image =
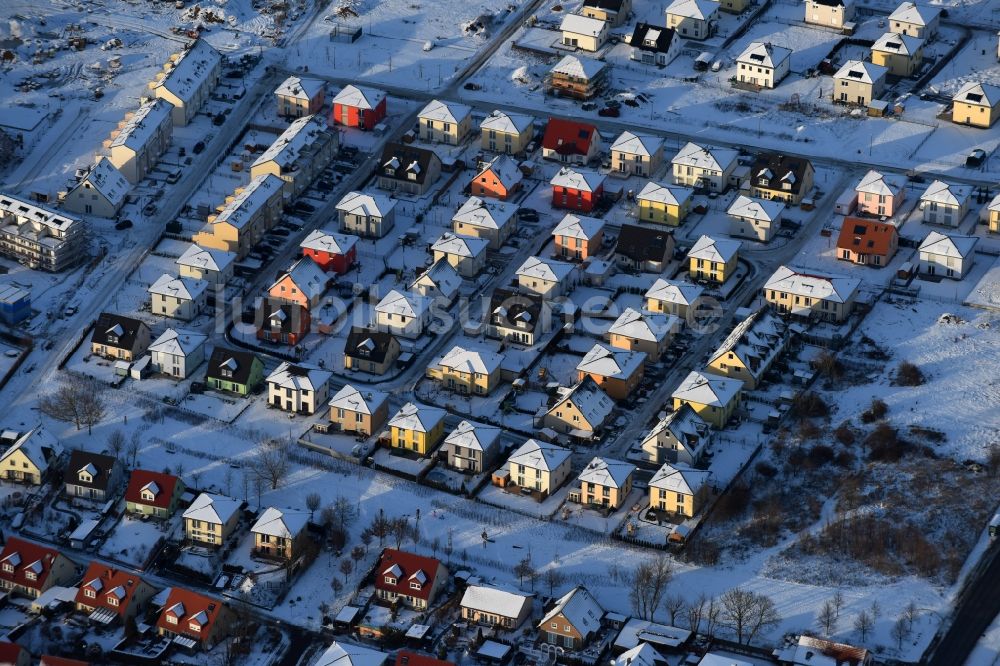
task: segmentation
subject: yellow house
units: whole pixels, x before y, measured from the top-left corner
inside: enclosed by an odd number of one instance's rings
[[[626,24],[632,9],[632,0],[585,0],[580,10],[581,15],[608,23],[612,27],[620,27]]]
[[[651,177],[659,170],[663,162],[663,149],[664,143],[661,138],[650,135],[644,135],[636,134],[630,131],[624,131],[610,147],[611,167],[610,175],[625,178],[632,176]]]
[[[990,233],[1000,233],[1000,194],[996,195],[988,206],[988,228]]]
[[[601,428],[611,415],[614,407],[613,401],[597,384],[591,377],[587,376],[572,388],[558,388],[559,396],[555,404],[547,411],[542,420],[543,426],[580,439],[590,439]]]
[[[423,456],[428,455],[440,442],[443,437],[445,410],[426,406],[418,406],[408,401],[390,420],[390,444],[392,448],[411,450]]]
[[[815,272],[803,273],[781,265],[763,286],[764,298],[778,313],[839,322],[846,320],[852,311],[861,282],[859,279]]]
[[[871,46],[871,60],[874,64],[886,67],[890,74],[901,77],[908,77],[914,74],[919,70],[922,63],[924,41],[919,38],[901,34],[885,33]]]
[[[202,493],[197,497],[183,514],[184,527],[186,539],[213,547],[220,547],[233,532],[239,522],[241,502],[225,496]]]
[[[12,446],[0,456],[0,477],[7,480],[35,485],[41,484],[49,469],[63,453],[62,445],[51,435],[39,426],[18,437]]]
[[[527,115],[508,113],[504,111],[495,110],[483,120],[480,126],[481,132],[481,146],[483,150],[511,154],[522,154],[534,136],[534,117]]]
[[[103,145],[109,154],[109,161],[130,184],[135,184],[142,180],[157,164],[161,155],[168,150],[172,136],[173,124],[170,104],[157,99],[142,104],[138,110],[127,114]]]
[[[419,128],[419,138],[423,141],[457,145],[462,142],[471,129],[471,107],[455,103],[447,103],[432,99],[420,112],[418,116]]]
[[[699,416],[717,429],[723,429],[740,405],[743,384],[741,380],[693,371],[687,376],[673,393],[672,398],[674,410],[679,410],[683,404],[689,404]]]
[[[262,556],[291,561],[302,555],[309,539],[306,529],[310,514],[304,511],[282,510],[269,506],[260,516],[251,528],[254,539],[254,552]]]
[[[715,239],[703,234],[688,253],[690,278],[697,280],[705,280],[720,284],[726,282],[736,271],[738,260],[738,254],[743,242],[726,239]]]
[[[578,477],[581,484],[579,501],[583,504],[599,506],[604,508],[617,509],[621,507],[632,490],[632,480],[635,466],[630,463],[598,457],[594,457]]]
[[[323,81],[291,75],[275,91],[278,115],[287,118],[298,118],[317,113],[322,109],[325,98],[325,87]]]
[[[568,479],[571,472],[571,450],[555,445],[530,439],[512,453],[505,465],[493,475],[493,483],[507,487],[512,485],[532,492],[537,499],[543,499],[560,488]]]
[[[639,211],[639,221],[657,223],[672,226],[679,226],[689,213],[693,190],[685,187],[671,186],[650,180],[642,189],[636,197]]]
[[[679,318],[673,315],[651,312],[640,312],[630,307],[625,309],[608,330],[608,339],[612,347],[646,353],[649,362],[656,363],[669,346],[673,337],[683,326]]]
[[[656,511],[675,516],[686,517],[694,517],[702,508],[710,492],[709,479],[712,472],[693,469],[679,465],[676,467],[666,462],[649,482],[649,495],[650,507]]]
[[[1000,108],[1000,87],[976,82],[967,82],[953,97],[952,123],[962,124],[985,128],[991,127],[998,117],[998,108]]]
[[[485,349],[466,349],[456,345],[436,363],[428,367],[427,374],[430,378],[440,382],[449,390],[465,394],[488,395],[500,384],[501,366],[504,356]]]
[[[148,85],[155,97],[169,102],[172,106],[173,124],[177,126],[183,126],[189,123],[208,99],[220,78],[222,62],[222,56],[203,39],[197,39],[190,47],[171,55],[163,68]]]
[[[742,381],[745,389],[754,390],[773,363],[784,350],[788,337],[788,326],[786,322],[762,307],[738,324],[715,352],[710,356],[706,369],[711,373]]]
[[[208,216],[206,226],[193,236],[193,242],[202,248],[222,250],[236,254],[238,259],[245,258],[265,233],[280,220],[283,202],[283,181],[275,175],[266,174],[252,179],[248,185],[236,189],[218,209],[218,213]]]
[[[675,315],[683,321],[688,322],[697,308],[704,289],[700,286],[680,281],[658,278],[645,294],[645,309],[651,312]]]
[[[284,180],[284,196],[286,200],[298,196],[309,186],[334,157],[339,143],[339,133],[330,131],[325,115],[316,114],[296,119],[253,163],[250,168],[251,179],[268,173]]]
[[[450,265],[462,276],[468,278],[476,278],[485,266],[487,249],[490,243],[489,239],[454,234],[446,231],[431,247],[434,262],[444,260]]]

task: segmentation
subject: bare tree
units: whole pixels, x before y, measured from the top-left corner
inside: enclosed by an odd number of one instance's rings
[[[288,441],[277,439],[269,439],[262,443],[261,451],[252,465],[257,474],[268,482],[272,490],[276,489],[282,484],[290,470],[290,462],[288,456]]]
[[[322,499],[318,492],[308,493],[305,500],[306,506],[310,512],[310,520],[312,520],[317,509],[320,507]]]
[[[530,557],[526,555],[514,568],[514,574],[518,576],[519,580],[519,585],[523,585],[524,578],[532,579],[535,574],[535,570]]]
[[[856,617],[854,621],[854,629],[859,633],[862,644],[864,643],[868,635],[871,631],[874,625],[874,621],[867,610],[862,610]]]
[[[644,562],[639,564],[631,578],[630,599],[635,614],[644,620],[652,620],[656,610],[659,606],[669,584],[673,578],[674,570],[671,560],[666,555],[662,555],[650,562]]]
[[[670,625],[677,626],[677,617],[683,614],[686,604],[685,598],[678,594],[673,594],[664,596],[663,605],[664,609],[669,613]]]
[[[96,381],[89,380],[62,384],[53,392],[42,396],[39,402],[39,409],[48,416],[63,421],[73,422],[79,431],[85,425],[88,429],[88,433],[92,432],[92,426],[98,423],[105,417],[105,407],[101,395],[102,390]]]
[[[700,630],[701,623],[705,614],[706,606],[708,600],[704,592],[701,592],[697,598],[688,605],[686,615],[688,627],[692,633],[697,634]]]
[[[440,549],[440,536],[435,536],[431,542],[432,552],[433,556],[436,558],[437,551]]]
[[[331,578],[331,587],[333,591],[335,597],[339,596],[343,589],[344,585],[338,578],[334,577],[335,578]]]
[[[354,507],[346,497],[342,496],[338,496],[331,506],[332,508],[334,523],[337,529],[346,535],[348,527],[353,523],[356,515]]]
[[[549,596],[554,596],[555,589],[561,586],[564,581],[564,577],[560,570],[554,567],[549,567],[544,574],[544,581],[549,589]]]
[[[397,550],[401,548],[403,543],[408,539],[412,532],[408,517],[401,516],[390,520],[390,532],[395,544]]]
[[[761,594],[755,594],[755,601],[750,618],[751,621],[747,638],[747,643],[750,644],[759,633],[767,631],[775,627],[780,623],[781,619],[773,600],[769,596]]]
[[[357,566],[365,556],[365,550],[363,546],[357,545],[351,551],[350,556]]]
[[[374,518],[370,528],[371,535],[378,539],[380,549],[382,549],[384,541],[390,534],[391,530],[391,521],[385,517],[384,512],[381,508],[378,515]]]
[[[365,548],[366,555],[367,554],[368,548],[373,540],[373,536],[371,531],[368,527],[361,532],[360,538]]]
[[[901,650],[903,641],[909,638],[910,632],[909,624],[905,615],[904,615],[897,618],[890,631],[890,635],[897,643],[897,649]]]
[[[339,567],[340,572],[344,575],[344,582],[346,586],[348,578],[353,571],[353,565],[350,559],[346,559],[341,560]]]
[[[126,438],[124,432],[120,429],[115,429],[108,435],[107,442],[108,449],[115,458],[120,458],[123,450],[126,444]]]
[[[722,604],[715,596],[709,598],[705,611],[704,616],[706,623],[706,629],[705,633],[710,640],[714,637],[722,618]]]
[[[919,615],[919,611],[914,600],[910,600],[903,612],[907,622],[907,628],[909,632],[912,632],[914,624]]]
[[[721,596],[722,612],[722,620],[737,635],[737,642],[749,644],[757,634],[774,626],[781,620],[772,599],[764,595],[757,594],[750,590],[738,586],[728,591]]]
[[[869,612],[871,616],[873,623],[877,621],[881,614],[882,609],[877,599],[873,599]]]
[[[136,466],[139,453],[141,449],[142,441],[142,436],[139,430],[135,430],[131,435],[128,443],[125,448],[125,454],[128,459],[129,466],[133,468]]]
[[[845,600],[843,594],[840,590],[837,590],[832,598],[832,602],[834,607],[835,613],[835,617],[839,620],[839,614],[845,603]]]
[[[823,604],[817,617],[817,623],[826,636],[831,636],[835,630],[837,622],[836,611],[833,603],[828,600]]]

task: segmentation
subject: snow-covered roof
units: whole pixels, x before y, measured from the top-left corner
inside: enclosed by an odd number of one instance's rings
[[[606,22],[602,20],[577,14],[568,13],[564,16],[561,22],[560,27],[560,31],[592,37],[597,37],[603,33],[606,29]]]
[[[701,295],[704,289],[697,285],[679,281],[662,278],[658,278],[644,295],[647,298],[670,303],[676,303],[682,305],[692,305]]]
[[[612,660],[612,666],[659,666],[660,664],[667,663],[667,660],[660,654],[648,643],[644,642],[622,653]]]
[[[509,113],[501,110],[494,110],[483,121],[480,126],[482,130],[490,130],[506,134],[519,134],[531,127],[535,118],[529,115]]]
[[[772,69],[779,67],[783,62],[789,58],[792,52],[790,49],[764,42],[752,42],[746,48],[737,58],[737,62],[750,64],[754,66],[771,68]]]
[[[679,409],[671,411],[652,428],[643,441],[659,438],[660,434],[665,434],[681,442],[694,458],[700,458],[702,450],[709,440],[711,435],[710,425],[702,419],[690,405],[684,402]]]
[[[886,175],[874,170],[869,170],[863,177],[855,188],[856,192],[888,196],[895,196],[899,194],[905,186],[906,179],[895,175]]]
[[[653,342],[659,342],[680,328],[682,322],[677,316],[658,313],[641,312],[628,306],[608,329],[608,333],[612,335],[618,335],[632,339]]]
[[[368,110],[376,108],[386,96],[385,92],[374,88],[349,84],[342,89],[334,98],[332,104],[339,104],[356,108],[363,110]]]
[[[168,90],[187,104],[191,103],[194,93],[200,88],[203,83],[221,63],[221,55],[203,39],[197,39],[191,48],[174,55],[169,70],[159,82],[154,82],[153,88],[161,87]]]
[[[429,301],[425,297],[409,292],[403,292],[396,290],[392,290],[375,305],[375,312],[380,313],[398,315],[415,318],[422,316],[429,306]]]
[[[428,103],[420,112],[418,116],[420,119],[453,123],[457,125],[467,118],[471,113],[471,107],[461,104],[453,102],[444,102],[435,99]]]
[[[505,356],[483,349],[468,349],[455,344],[436,364],[451,369],[457,372],[483,374],[488,375],[498,370]]]
[[[577,586],[558,600],[553,608],[544,616],[538,626],[545,628],[552,618],[562,615],[576,631],[585,637],[598,630],[604,612],[602,607],[586,588],[582,586]]]
[[[349,214],[368,217],[384,217],[397,205],[395,200],[380,194],[373,194],[353,191],[346,194],[336,205],[336,210]]]
[[[602,390],[589,375],[572,387],[558,389],[559,399],[547,413],[552,414],[563,405],[572,402],[580,412],[584,420],[591,427],[596,428],[603,424],[610,415],[614,408],[614,404],[610,397]]]
[[[693,469],[678,464],[676,467],[666,462],[654,475],[649,483],[649,487],[690,495],[696,494],[707,482],[711,475],[710,471]]]
[[[0,462],[5,462],[14,452],[20,452],[30,460],[40,472],[44,473],[48,468],[49,464],[63,453],[63,448],[59,441],[41,426],[37,426],[21,435],[16,440],[0,457]]]
[[[528,439],[512,453],[508,460],[511,463],[520,465],[536,470],[552,472],[569,461],[571,454],[570,450],[557,445],[538,441],[534,439]]]
[[[270,286],[269,290],[274,288],[277,284],[287,278],[291,280],[300,293],[312,301],[320,297],[327,288],[327,276],[315,261],[308,257],[301,257],[286,271],[279,275],[278,279]]]
[[[679,151],[671,161],[673,165],[688,166],[699,169],[722,172],[729,168],[737,159],[739,154],[737,150],[708,147],[704,147],[689,141]]]
[[[594,485],[622,489],[635,470],[635,466],[630,463],[599,457],[594,457],[579,476],[578,480],[585,483],[593,483]]]
[[[702,235],[695,243],[690,250],[688,254],[688,258],[701,259],[714,262],[725,263],[735,257],[742,246],[742,242],[737,240],[727,239],[716,239],[706,235]]]
[[[516,204],[500,201],[482,199],[476,196],[470,196],[462,205],[453,217],[453,222],[458,222],[481,228],[496,229],[503,229],[514,217],[517,210]]]
[[[904,2],[888,16],[890,21],[897,21],[914,24],[920,26],[926,26],[936,18],[940,13],[939,8],[923,5],[917,5],[912,2]]]
[[[719,3],[711,0],[675,0],[666,8],[666,14],[701,20],[709,20],[719,12]]]
[[[606,63],[589,58],[570,55],[566,55],[552,68],[551,73],[558,74],[578,79],[588,80],[597,76],[606,67]]]
[[[523,180],[523,175],[516,161],[506,154],[501,154],[494,157],[483,165],[473,180],[477,180],[488,171],[492,173],[497,179],[508,191]]]
[[[785,208],[785,204],[779,201],[748,197],[744,195],[739,195],[728,208],[727,213],[731,216],[739,218],[774,222],[779,219]]]
[[[664,142],[662,138],[649,135],[637,134],[625,130],[614,142],[609,150],[614,151],[620,151],[630,155],[651,156],[657,153],[662,147]]]
[[[184,277],[175,277],[168,274],[162,274],[148,289],[148,293],[184,300],[194,300],[198,298],[204,293],[208,286],[207,281]]]
[[[476,237],[460,235],[449,232],[444,232],[432,246],[432,251],[465,258],[473,258],[478,257],[484,254],[489,245],[489,240]]]
[[[866,61],[858,60],[849,60],[834,74],[834,79],[845,79],[858,82],[872,84],[876,81],[884,78],[888,71],[887,67]]]
[[[219,272],[226,270],[236,259],[236,254],[216,249],[204,248],[192,243],[174,263],[182,266],[186,266],[198,269]]]
[[[458,292],[462,283],[462,278],[451,264],[444,257],[436,261],[425,271],[416,277],[410,284],[408,288],[413,291],[417,286],[427,287],[432,286],[445,298],[451,301]]]
[[[267,382],[281,388],[298,392],[303,390],[315,392],[325,386],[333,374],[316,366],[301,364],[292,364],[288,362],[282,362],[267,378]]]
[[[644,201],[648,201],[670,205],[680,205],[689,200],[693,194],[693,190],[689,188],[670,185],[653,181],[649,181],[643,187],[637,195],[637,200]]]
[[[334,642],[320,656],[313,666],[381,666],[388,658],[387,654],[362,646],[351,644]]]
[[[238,229],[242,229],[254,218],[256,214],[276,193],[281,191],[284,183],[279,177],[272,174],[266,174],[255,177],[230,200],[213,220],[211,224],[227,223]]]
[[[114,165],[107,159],[102,158],[97,161],[76,187],[81,187],[87,182],[115,207],[121,206],[131,186],[128,181]]]
[[[784,664],[791,666],[860,666],[869,662],[869,651],[865,648],[842,643],[838,643],[825,639],[802,635],[795,644],[788,645],[774,652],[775,656]]]
[[[356,236],[345,234],[341,234],[333,231],[322,229],[313,230],[300,244],[300,248],[309,249],[336,255],[346,255],[356,244],[358,240]]]
[[[594,238],[603,231],[604,223],[602,219],[567,213],[552,231],[552,236],[563,236],[585,240],[589,240]]]
[[[200,493],[184,512],[182,518],[201,521],[213,524],[225,524],[239,509],[242,503],[235,499],[222,495],[206,493]]]
[[[142,104],[128,119],[111,142],[110,147],[124,146],[137,153],[143,151],[162,123],[171,116],[173,106],[162,99],[153,99]]]
[[[553,282],[560,282],[568,277],[576,268],[573,264],[556,260],[530,256],[516,271],[516,275]]]
[[[744,383],[740,380],[696,371],[691,371],[674,391],[671,397],[676,399],[701,405],[723,407],[729,405],[741,392]]]
[[[531,604],[531,598],[527,595],[498,588],[476,585],[471,585],[465,589],[461,602],[461,607],[497,615],[507,618],[516,618],[520,616],[525,606]]]
[[[808,273],[800,272],[786,266],[780,266],[768,280],[764,286],[764,290],[773,290],[796,295],[842,303],[846,303],[857,290],[861,283],[859,279],[836,275],[813,272]]]
[[[616,349],[596,342],[576,367],[579,372],[601,376],[626,380],[643,367],[647,355],[643,352],[636,352]]]
[[[974,251],[979,239],[975,236],[971,236],[948,234],[943,234],[936,231],[931,231],[918,248],[921,253],[925,252],[934,255],[952,257],[961,259],[970,256]]]
[[[770,367],[770,361],[782,351],[788,324],[765,308],[760,308],[737,325],[709,358],[709,363],[730,353],[737,357],[752,376],[758,379],[766,367]]]
[[[672,626],[657,623],[634,617],[629,619],[621,629],[613,644],[614,650],[631,650],[644,644],[673,649],[677,649],[684,645],[692,635],[691,631]],[[626,666],[619,661],[615,666]]]
[[[366,389],[362,391],[347,383],[330,400],[328,404],[331,408],[341,409],[366,415],[370,415],[377,411],[388,399],[388,393],[372,389]]]
[[[568,167],[562,167],[558,173],[551,179],[550,184],[554,186],[563,187],[584,192],[596,192],[605,181],[605,176],[596,171],[587,169]]]
[[[299,163],[301,159],[314,159],[309,148],[317,142],[330,135],[325,117],[320,114],[315,114],[296,119],[284,131],[252,164],[251,168],[273,162],[281,167],[283,171]]]
[[[293,75],[291,75],[282,82],[275,91],[275,94],[282,97],[289,97],[305,101],[309,101],[324,91],[324,82],[320,80],[309,78],[304,78]]]
[[[974,105],[989,107],[995,106],[1000,103],[1000,87],[993,85],[974,81],[970,81],[965,83],[953,97],[953,101]]]
[[[169,328],[149,346],[148,351],[175,356],[186,356],[191,354],[207,341],[207,336],[196,332]]]
[[[921,197],[921,202],[932,202],[942,204],[949,206],[960,207],[966,204],[969,200],[972,194],[972,186],[950,184],[940,180],[934,180],[927,188]]]
[[[884,33],[871,47],[873,51],[887,52],[901,55],[912,56],[916,54],[923,46],[924,40],[904,34],[890,33]]]
[[[445,418],[446,412],[441,409],[424,405],[418,406],[411,402],[406,402],[389,421],[389,426],[405,430],[419,432],[428,432]]]
[[[293,539],[304,530],[309,520],[309,513],[305,511],[278,509],[274,507],[268,507],[260,516],[250,529],[252,533],[288,539]]]
[[[446,438],[444,443],[472,450],[487,451],[495,447],[502,431],[496,427],[478,424],[474,424],[467,420],[462,420]]]

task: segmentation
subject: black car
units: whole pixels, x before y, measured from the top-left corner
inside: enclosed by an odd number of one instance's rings
[[[124,230],[132,228],[133,224],[131,220],[123,219],[116,224],[115,227],[116,230]]]
[[[194,145],[192,152],[195,154],[200,154],[205,148],[204,142],[200,141]]]
[[[158,211],[154,203],[150,203],[143,208],[143,214],[147,216],[152,216]]]
[[[224,124],[226,117],[224,113],[220,113],[215,115],[212,122],[216,126],[220,126]]]
[[[268,233],[275,236],[286,237],[290,236],[290,231],[280,228],[274,228]]]
[[[296,211],[308,213],[314,213],[316,210],[316,208],[310,204],[304,201],[300,201],[295,203],[293,207]]]
[[[519,208],[517,211],[517,215],[520,220],[527,222],[539,222],[539,215],[537,211],[531,208]]]

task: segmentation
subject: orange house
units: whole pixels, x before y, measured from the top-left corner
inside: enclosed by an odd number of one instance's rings
[[[557,257],[574,260],[583,260],[595,254],[601,248],[604,223],[601,219],[567,213],[552,232],[556,249],[555,253]]]
[[[483,164],[481,169],[471,181],[470,188],[472,194],[478,196],[506,200],[520,190],[523,176],[515,161],[508,156],[502,154]]]
[[[319,305],[323,294],[327,286],[327,276],[319,266],[310,257],[302,257],[287,271],[281,274],[278,278],[268,289],[268,296],[272,299],[299,306],[307,310],[311,310]]]
[[[845,216],[837,243],[837,258],[855,264],[882,267],[890,263],[898,248],[898,233],[895,226],[875,220]]]

